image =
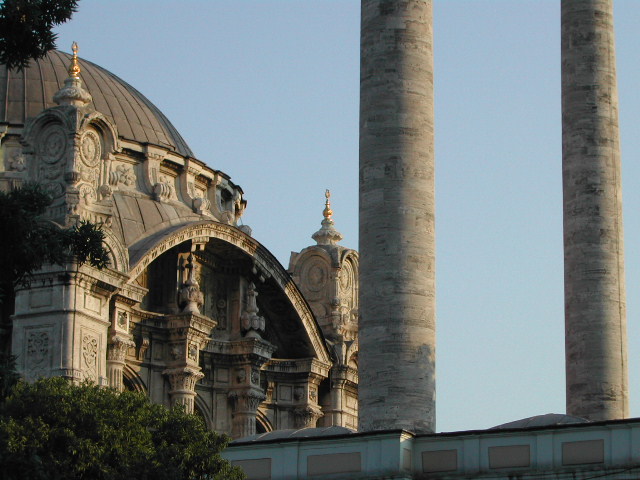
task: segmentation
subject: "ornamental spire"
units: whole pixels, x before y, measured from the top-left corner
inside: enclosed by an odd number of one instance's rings
[[[80,79],[80,65],[79,65],[77,53],[79,49],[77,42],[74,41],[72,44],[72,61],[68,69],[68,73],[70,78]]]
[[[318,245],[335,245],[343,238],[342,234],[335,229],[333,220],[332,219],[333,212],[331,209],[330,198],[331,194],[328,188],[325,192],[325,207],[323,211],[323,216],[324,218],[321,223],[321,228],[311,236],[316,241]]]
[[[333,213],[330,207],[330,198],[331,194],[329,189],[325,189],[325,197],[326,199],[325,204],[325,208],[323,212],[323,216],[328,219],[331,220],[332,215]]]
[[[69,77],[64,81],[64,86],[54,95],[53,100],[59,105],[72,105],[78,107],[82,107],[88,104],[92,101],[92,97],[87,91],[82,88],[82,83],[80,79],[80,73],[81,71],[77,54],[79,49],[77,43],[73,41],[72,48],[72,55],[71,62],[68,68],[68,73]]]

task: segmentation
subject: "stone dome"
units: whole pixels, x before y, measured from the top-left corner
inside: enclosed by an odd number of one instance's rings
[[[120,137],[140,143],[158,145],[186,157],[193,157],[193,153],[179,133],[162,112],[142,94],[117,76],[97,65],[85,60],[80,59],[82,87],[89,92],[93,99],[92,104],[95,109],[109,118],[116,126]],[[14,70],[8,71],[5,65],[0,65],[0,125],[20,126],[25,124],[26,119],[35,116],[45,109],[56,105],[53,101],[54,94],[64,85],[64,81],[68,76],[67,69],[72,55],[57,51],[52,51],[45,57],[37,61],[32,61],[29,67],[21,71]]]

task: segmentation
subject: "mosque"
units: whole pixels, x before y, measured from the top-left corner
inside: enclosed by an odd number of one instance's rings
[[[242,189],[225,174],[197,159],[168,119],[136,89],[102,68],[78,57],[75,43],[72,55],[56,51],[21,72],[0,68],[0,189],[11,189],[31,180],[42,184],[54,199],[46,218],[63,226],[86,220],[103,224],[111,265],[102,271],[74,263],[39,270],[29,287],[17,289],[11,325],[2,325],[3,341],[17,357],[19,370],[26,379],[57,375],[116,388],[145,392],[153,401],[167,405],[182,404],[210,427],[236,439],[223,454],[255,480],[300,479],[631,479],[640,478],[640,419],[629,419],[620,164],[612,0],[562,0],[562,84],[567,413],[541,415],[482,430],[435,434],[435,245],[432,0],[362,0],[360,126],[360,252],[339,245],[342,237],[334,225],[328,190],[320,228],[313,236],[316,243],[292,255],[287,269],[239,221],[246,207]]]
[[[168,405],[180,403],[204,418],[208,426],[236,438],[279,429],[332,426],[357,429],[357,325],[358,253],[338,244],[342,237],[333,225],[328,191],[321,228],[312,236],[317,243],[292,256],[289,272],[239,222],[246,205],[241,188],[197,158],[166,117],[138,91],[103,68],[78,58],[75,44],[73,56],[56,51],[21,72],[1,70],[2,189],[14,188],[26,181],[40,182],[54,199],[46,217],[64,226],[84,219],[103,225],[111,266],[101,271],[82,265],[51,266],[38,273],[29,288],[17,290],[11,342],[20,372],[28,379],[54,375],[147,393],[156,402]]]

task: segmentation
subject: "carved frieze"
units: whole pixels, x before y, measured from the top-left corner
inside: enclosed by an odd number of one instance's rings
[[[132,166],[124,164],[119,164],[110,172],[109,177],[109,185],[116,187],[120,185],[124,185],[128,187],[134,186],[136,182],[136,176]]]
[[[98,371],[98,351],[99,343],[97,337],[89,333],[84,333],[82,337],[82,347],[81,351],[82,367],[84,374],[84,378],[93,381],[97,381]]]
[[[173,180],[169,177],[160,174],[158,182],[154,184],[153,191],[154,199],[157,201],[168,201],[172,199],[174,192]]]
[[[51,333],[49,329],[35,329],[33,330],[28,330],[26,334],[26,350],[25,367],[27,379],[33,379],[46,374],[50,367],[51,341],[52,343]]]

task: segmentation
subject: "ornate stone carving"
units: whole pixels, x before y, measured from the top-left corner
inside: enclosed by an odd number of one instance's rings
[[[200,313],[199,307],[204,303],[204,297],[197,281],[197,275],[198,265],[195,263],[193,254],[189,254],[188,261],[184,268],[188,273],[188,277],[180,291],[179,296],[180,305],[183,313]]]
[[[319,259],[308,265],[305,277],[307,281],[307,288],[312,291],[318,291],[322,290],[325,286],[327,282],[328,276],[328,271],[326,263]]]
[[[97,200],[97,196],[96,191],[91,185],[87,184],[82,184],[79,189],[79,193],[80,197],[84,200],[85,204],[89,205],[93,203]]]
[[[100,195],[105,198],[110,198],[113,194],[113,189],[110,185],[106,184],[104,184],[100,186],[98,192],[99,190]]]
[[[150,345],[150,337],[147,335],[143,335],[140,341],[137,354],[137,359],[141,361],[145,359],[145,356],[148,349]]]
[[[223,290],[225,285],[220,281],[218,288],[218,298],[216,302],[217,317],[218,323],[218,329],[226,329],[227,325],[227,302],[224,296]]]
[[[81,353],[82,353],[84,377],[92,381],[97,381],[97,366],[98,344],[98,339],[93,335],[85,333],[82,338],[82,348]]]
[[[171,346],[170,351],[169,353],[172,360],[177,360],[182,358],[184,350],[182,345],[175,345]]]
[[[123,382],[123,369],[125,364],[125,360],[128,349],[135,346],[135,343],[127,336],[115,334],[111,337],[108,345],[107,354],[107,373],[109,386],[119,391],[122,391],[124,387]]]
[[[109,184],[115,187],[120,184],[123,184],[130,187],[135,185],[136,181],[136,176],[131,166],[121,164],[111,171],[109,175]]]
[[[14,151],[8,160],[8,170],[12,171],[23,172],[26,168],[26,160],[24,155],[18,150]]]
[[[33,378],[49,367],[47,360],[49,356],[50,348],[50,336],[48,331],[39,330],[27,332],[27,346],[25,364],[28,378]]]
[[[67,140],[64,131],[60,125],[51,125],[43,130],[43,131],[40,135],[40,140],[38,143],[39,154],[40,160],[48,164],[53,164],[59,162],[65,153]]]
[[[127,352],[130,347],[134,347],[135,343],[128,338],[119,335],[115,335],[110,338],[107,353],[107,360],[119,362],[124,363],[125,358]]]
[[[180,367],[166,370],[162,373],[168,378],[171,388],[169,392],[172,405],[180,404],[184,405],[187,413],[193,413],[194,409],[194,399],[196,395],[195,386],[198,381],[204,377],[203,373],[196,369],[188,367]]]
[[[258,309],[256,299],[258,295],[255,288],[255,285],[251,282],[248,287],[246,295],[246,308],[241,317],[241,325],[246,337],[254,337],[261,338],[260,333],[265,331],[265,318],[258,315]]]
[[[231,391],[228,396],[232,403],[234,411],[239,412],[255,412],[261,403],[265,400],[266,396],[263,393],[253,390],[246,392]]]
[[[170,383],[172,391],[181,392],[187,391],[195,393],[195,385],[200,379],[204,377],[204,374],[197,370],[186,367],[184,368],[179,368],[167,370],[163,372],[167,377]]]
[[[173,185],[171,179],[165,176],[160,176],[158,182],[154,185],[153,190],[154,199],[157,201],[168,201],[173,195],[174,186]]]
[[[311,428],[315,427],[318,419],[323,416],[322,412],[319,409],[309,406],[293,409],[294,419],[294,424],[296,428]]]
[[[199,196],[193,199],[193,209],[196,213],[201,214],[206,214],[210,213],[210,209],[211,203],[208,199]]]
[[[79,141],[80,158],[85,165],[91,168],[98,166],[101,158],[102,148],[100,139],[96,132],[87,129],[82,135]]]
[[[188,348],[188,352],[187,354],[189,359],[195,362],[197,362],[198,358],[198,347],[194,344],[190,344]]]
[[[78,170],[80,177],[80,181],[89,183],[94,186],[98,184],[99,177],[99,173],[96,167],[88,167],[84,165],[79,165]]]
[[[127,330],[128,326],[128,313],[124,311],[119,311],[117,315],[117,324],[118,328],[125,330]]]

